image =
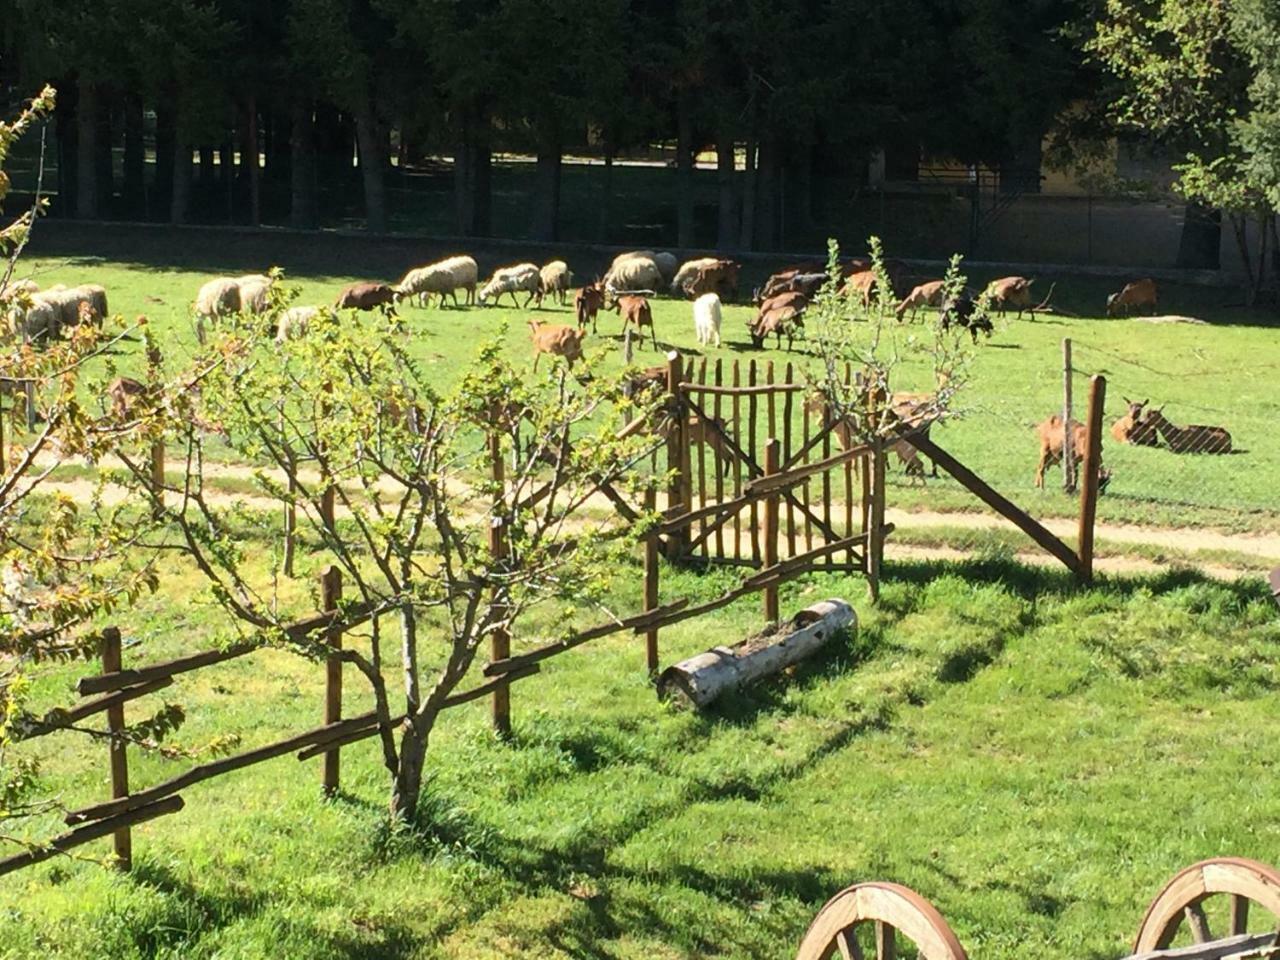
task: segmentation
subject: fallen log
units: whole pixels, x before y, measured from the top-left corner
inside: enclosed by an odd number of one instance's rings
[[[775,626],[732,647],[718,647],[667,668],[657,679],[657,694],[661,700],[675,699],[702,709],[731,689],[778,672],[814,654],[835,634],[845,629],[857,629],[857,617],[851,606],[842,599],[831,599],[816,603],[799,612],[788,622]]]

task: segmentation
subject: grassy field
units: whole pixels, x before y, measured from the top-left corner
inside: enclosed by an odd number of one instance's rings
[[[1280,529],[1272,478],[1280,475],[1280,438],[1272,426],[1280,407],[1270,387],[1279,363],[1272,354],[1277,331],[1270,314],[1221,305],[1231,291],[1164,284],[1161,303],[1167,311],[1212,321],[1202,325],[1100,319],[1102,302],[1114,281],[1061,277],[1055,287],[1053,303],[1080,316],[1010,320],[976,349],[970,384],[958,400],[955,420],[936,431],[935,439],[1036,516],[1072,516],[1077,504],[1061,492],[1059,471],[1040,492],[1031,484],[1039,448],[1032,426],[1062,406],[1061,340],[1071,336],[1075,346],[1075,392],[1082,410],[1091,372],[1108,377],[1107,423],[1123,413],[1125,396],[1161,404],[1174,423],[1218,423],[1231,430],[1237,451],[1229,456],[1174,455],[1167,450],[1106,444],[1103,456],[1115,475],[1098,513],[1105,520],[1252,531]],[[205,231],[177,234],[108,232],[110,258],[86,257],[93,233],[80,233],[51,244],[51,255],[29,259],[24,266],[43,283],[95,280],[110,289],[112,310],[149,317],[171,363],[188,356],[195,341],[188,308],[204,278],[280,264],[300,291],[298,303],[326,303],[350,280],[377,277],[394,281],[409,266],[440,253],[407,244],[327,237],[304,243],[285,235],[260,237]],[[446,383],[457,376],[480,342],[505,327],[511,357],[528,358],[527,311],[509,307],[448,311],[406,308],[415,353]],[[724,347],[702,354],[696,347],[689,304],[662,298],[654,303],[660,350],[678,348],[692,364],[756,360],[763,376],[764,365],[811,367],[815,359],[801,343],[793,353],[751,350],[744,326],[752,310],[741,305],[726,309]],[[913,509],[958,510],[979,508],[970,495],[947,477],[913,488],[897,473],[889,504]],[[924,323],[900,331],[907,360],[900,368],[899,389],[928,388],[929,366],[909,354],[908,338],[928,339]],[[606,314],[587,349],[614,351],[609,370],[622,366],[617,319]],[[480,253],[481,270],[522,259],[546,260],[555,250],[523,249]],[[598,274],[608,257],[578,252],[567,257],[580,279]],[[569,310],[557,307],[540,312],[548,322],[569,322]],[[748,289],[768,271],[753,264],[742,287]],[[137,357],[121,357],[121,370],[140,369]],[[639,362],[660,362],[646,349],[638,354]]]
[[[387,782],[372,741],[344,749],[341,796],[321,799],[318,763],[281,758],[184,791],[186,810],[136,829],[132,875],[63,858],[0,882],[0,960],[35,958],[564,958],[787,958],[824,900],[847,883],[882,877],[911,885],[935,901],[975,960],[1118,958],[1126,954],[1146,904],[1176,868],[1221,853],[1280,861],[1280,802],[1272,785],[1280,743],[1272,706],[1280,683],[1280,619],[1262,581],[1214,582],[1186,570],[1074,588],[1064,574],[1011,562],[1017,539],[938,525],[902,539],[913,544],[958,544],[973,560],[888,563],[880,606],[868,605],[862,579],[818,574],[782,587],[783,612],[832,595],[855,603],[861,628],[791,674],[735,695],[704,716],[657,703],[637,638],[619,634],[553,660],[513,689],[515,736],[508,744],[490,735],[483,701],[448,713],[432,736],[426,825],[390,834],[385,826]],[[1265,388],[1274,331],[1262,316],[1216,305],[1222,291],[1170,287],[1167,309],[1217,321],[1211,326],[1056,318],[1010,323],[978,347],[965,414],[934,437],[1035,513],[1071,516],[1075,503],[1057,491],[1030,488],[1037,451],[1030,424],[1054,410],[1060,390],[1060,337],[1075,337],[1080,364],[1111,379],[1110,415],[1120,412],[1120,394],[1151,393],[1175,420],[1227,422],[1246,454],[1188,462],[1162,450],[1105,449],[1117,476],[1101,510],[1107,519],[1275,531],[1280,510],[1268,495],[1280,448],[1265,426],[1274,402]],[[327,302],[350,277],[389,277],[436,253],[354,243],[345,259],[340,238],[283,250],[280,240],[227,236],[221,249],[177,242],[160,246],[151,234],[99,261],[54,243],[26,263],[43,283],[95,280],[109,287],[115,311],[149,315],[173,363],[192,350],[187,306],[202,278],[280,263],[302,289],[299,303]],[[128,707],[135,720],[164,700],[182,703],[189,717],[177,740],[191,747],[232,734],[246,750],[321,721],[323,671],[283,650],[265,650],[179,679],[173,688]],[[190,568],[166,563],[159,592],[123,616],[126,664],[152,662],[228,640],[228,624]],[[525,356],[524,310],[407,311],[416,351],[445,381],[506,321],[511,356]],[[79,738],[55,736],[32,742],[61,801],[74,808],[107,796],[106,748]],[[758,596],[662,632],[663,664],[758,629]],[[949,479],[914,488],[897,475],[889,506],[950,512],[974,505]],[[738,574],[662,570],[663,597],[717,597]],[[33,711],[73,701],[72,682],[92,664],[44,668],[32,693]],[[808,354],[746,353],[742,306],[728,311],[721,357],[808,363]],[[689,305],[657,302],[658,339],[693,354]],[[1096,313],[1106,282],[1060,281],[1055,298],[1066,310]],[[267,576],[272,532],[247,518],[234,534],[250,542],[251,577]],[[299,580],[284,583],[282,603],[306,607],[320,557],[304,551]],[[185,765],[132,753],[134,788],[157,782]],[[516,653],[563,629],[547,612],[521,626]],[[639,566],[616,577],[614,609],[639,607]],[[348,672],[346,715],[368,708],[363,684]],[[616,320],[608,315],[588,348],[617,348]],[[45,837],[61,829],[54,816],[7,829]],[[483,255],[482,267],[544,254]],[[600,264],[569,260],[588,277]],[[81,849],[105,857],[106,841]]]
[[[636,640],[611,638],[555,661],[514,690],[515,741],[500,744],[488,734],[484,703],[454,711],[436,731],[430,759],[430,829],[388,836],[381,826],[387,788],[371,742],[344,751],[342,796],[327,803],[319,797],[317,765],[286,757],[186,791],[186,811],[135,830],[136,871],[130,876],[62,860],[15,875],[0,886],[0,957],[183,958],[789,957],[816,908],[835,890],[857,880],[891,877],[933,898],[976,958],[1123,956],[1148,899],[1176,867],[1223,852],[1278,860],[1280,803],[1270,786],[1280,745],[1273,716],[1280,624],[1263,586],[1212,584],[1187,573],[1076,592],[1060,577],[991,558],[959,566],[896,564],[878,610],[865,607],[861,581],[820,576],[784,589],[784,610],[833,594],[857,601],[862,629],[793,675],[736,697],[706,717],[664,708],[654,700]],[[189,676],[164,695],[187,706],[186,743],[237,732],[246,748],[317,723],[322,701],[319,670],[283,652],[265,652]],[[136,612],[125,657],[152,659],[207,643],[218,631],[210,609],[167,599],[194,589],[196,580],[170,572],[161,595]],[[102,747],[52,739],[46,770],[71,806],[104,796],[106,764]],[[664,662],[749,631],[759,618],[755,601],[663,633]],[[671,573],[673,589],[711,597],[722,577]],[[66,702],[71,670],[45,675],[36,703]],[[152,758],[132,765],[133,783],[154,783],[174,765]],[[356,682],[347,709],[361,708]]]

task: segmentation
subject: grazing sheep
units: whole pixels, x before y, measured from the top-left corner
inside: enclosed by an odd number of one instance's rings
[[[146,395],[149,389],[146,385],[135,379],[127,377],[116,377],[108,386],[106,391],[114,412],[119,419],[127,419],[135,400]]]
[[[777,337],[778,346],[781,347],[781,339],[784,334],[788,337],[788,351],[792,349],[794,335],[803,328],[803,313],[807,309],[808,301],[801,293],[793,292],[781,294],[763,302],[760,306],[756,318],[748,324],[752,343],[758,349],[763,347],[766,337],[771,333]]]
[[[1054,413],[1046,420],[1038,424],[1036,428],[1040,444],[1040,457],[1035,476],[1035,486],[1041,489],[1044,485],[1044,474],[1047,467],[1062,461],[1064,448],[1065,436],[1062,416]],[[1087,432],[1085,426],[1077,421],[1071,420],[1071,428],[1074,456],[1070,486],[1074,487],[1076,483],[1075,472],[1084,459],[1087,446]],[[1104,491],[1111,478],[1111,473],[1102,467],[1101,460],[1098,462],[1099,494]]]
[[[640,343],[643,344],[643,327],[649,326],[654,349],[657,349],[656,336],[650,304],[645,297],[636,295],[623,295],[616,298],[611,308],[622,317],[622,330],[624,338],[629,325],[634,324],[640,336]]]
[[[341,291],[335,302],[335,310],[351,309],[365,311],[381,308],[387,314],[394,315],[395,311],[396,292],[392,287],[384,283],[370,282],[359,282],[348,286]]]
[[[98,285],[87,284],[70,288],[61,285],[30,295],[33,305],[37,303],[48,305],[58,313],[58,328],[74,326],[87,319],[93,322],[98,322],[107,315],[107,299],[105,289]],[[82,314],[81,304],[86,304],[87,310]]]
[[[1030,289],[1035,280],[1017,276],[995,279],[987,286],[986,291],[999,314],[1003,315],[1008,308],[1017,308],[1016,318],[1020,319],[1024,311],[1033,307]]]
[[[541,308],[544,297],[548,294],[553,293],[558,294],[558,299],[561,306],[565,305],[568,290],[572,282],[572,274],[564,261],[556,260],[548,263],[539,270],[539,285],[537,297],[537,305]]]
[[[296,306],[283,311],[279,316],[275,340],[277,344],[283,344],[288,340],[295,339],[305,336],[311,322],[319,315],[319,308],[312,306]]]
[[[275,281],[270,277],[265,275],[245,275],[234,279],[240,289],[240,311],[252,315],[260,315],[268,311],[271,304],[270,294]]]
[[[1146,446],[1158,446],[1158,434],[1151,422],[1147,419],[1144,412],[1149,400],[1136,403],[1124,397],[1127,408],[1126,413],[1114,422],[1111,427],[1112,436],[1118,443]]]
[[[455,307],[459,305],[455,290],[462,288],[467,292],[466,301],[468,305],[474,303],[478,278],[478,266],[472,256],[460,255],[447,258],[432,264],[410,270],[394,290],[401,297],[417,297],[420,306],[428,306],[431,294],[438,294],[442,308],[446,294],[453,299]]]
[[[633,256],[613,265],[604,278],[605,289],[612,293],[631,291],[656,291],[662,283],[662,274],[655,261],[648,257]]]
[[[203,284],[198,292],[194,307],[194,311],[198,318],[213,320],[240,312],[240,289],[238,283],[233,278],[219,277]]]
[[[658,268],[663,281],[669,283],[676,273],[678,268],[678,260],[676,256],[669,252],[659,252],[650,257]]]
[[[1224,427],[1208,425],[1189,425],[1185,427],[1174,426],[1163,414],[1163,406],[1148,412],[1146,423],[1150,424],[1168,444],[1172,452],[1183,453],[1227,454],[1232,452],[1232,436]]]
[[[587,333],[573,326],[555,325],[547,325],[532,318],[528,322],[530,327],[535,358],[533,369],[536,372],[540,356],[544,353],[564,357],[570,368],[575,360],[580,359],[582,355],[582,341]]]
[[[898,322],[902,321],[907,311],[911,311],[913,321],[920,307],[941,307],[945,294],[945,280],[934,280],[914,287],[911,291],[896,307],[895,312]]]
[[[720,330],[722,319],[721,301],[717,293],[705,293],[694,302],[693,313],[696,336],[700,345],[705,346],[714,338],[716,348],[721,346]]]
[[[1107,317],[1117,317],[1122,309],[1126,312],[1135,312],[1142,307],[1149,307],[1152,316],[1156,315],[1158,308],[1158,292],[1154,279],[1146,278],[1127,283],[1120,292],[1109,295],[1107,299]]]
[[[533,263],[523,263],[514,266],[498,269],[478,293],[478,303],[482,306],[486,305],[488,300],[493,299],[495,307],[505,293],[510,295],[514,305],[518,305],[516,291],[525,291],[529,294],[523,306],[527,308],[537,295],[541,278],[539,270]]]
[[[61,311],[56,305],[36,300],[24,313],[16,309],[9,314],[14,324],[15,332],[27,340],[54,339],[61,335]]]
[[[576,319],[578,326],[584,330],[589,320],[592,328],[592,333],[596,332],[597,313],[605,304],[605,290],[603,284],[598,281],[578,290],[574,297]]]

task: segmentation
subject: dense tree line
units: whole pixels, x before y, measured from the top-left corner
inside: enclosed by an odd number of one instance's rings
[[[602,234],[610,214],[611,162],[628,151],[659,141],[679,144],[670,192],[677,198],[679,243],[693,242],[693,151],[715,149],[719,157],[717,241],[724,248],[769,248],[777,239],[780,185],[785,182],[794,216],[807,223],[822,200],[817,184],[829,174],[859,177],[873,148],[886,147],[892,174],[910,176],[923,150],[965,161],[1038,168],[1039,141],[1082,77],[1079,54],[1061,34],[1077,7],[1071,0],[630,0],[91,0],[59,0],[52,19],[43,0],[4,0],[5,78],[15,92],[49,79],[60,88],[57,116],[60,212],[91,218],[108,212],[181,222],[191,216],[192,194],[215,198],[230,220],[314,226],[321,192],[360,193],[369,229],[386,229],[393,155],[403,169],[429,156],[451,156],[457,231],[472,236],[502,231],[491,214],[491,170],[498,151],[537,156],[530,235],[553,240],[558,232],[563,155],[589,153],[605,160],[596,208]],[[288,200],[288,210],[262,210],[264,182]],[[734,168],[734,147],[749,159],[745,170]],[[230,161],[261,153],[264,165]],[[113,145],[124,163],[113,171]]]

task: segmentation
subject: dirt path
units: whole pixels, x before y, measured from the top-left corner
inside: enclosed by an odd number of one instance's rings
[[[1096,540],[1112,545],[1146,546],[1187,553],[1203,550],[1231,551],[1258,561],[1257,569],[1280,563],[1280,534],[1229,534],[1211,530],[1100,523],[1096,527]],[[956,529],[979,530],[1017,530],[1008,520],[990,513],[914,511],[889,508],[885,518],[900,530]],[[969,554],[944,546],[919,547],[897,543],[890,537],[886,555],[906,559],[962,560]],[[1102,557],[1095,562],[1098,569],[1115,573],[1150,573],[1169,568],[1167,564],[1136,557]],[[279,510],[279,503],[266,498],[207,489],[205,497],[212,507],[227,507],[237,503],[265,511]],[[83,503],[92,495],[96,486],[87,478],[47,483],[44,489],[63,493]],[[231,464],[206,464],[207,477],[252,481],[255,468]],[[1226,579],[1256,574],[1256,570],[1243,570],[1222,564],[1196,563],[1196,567],[1209,575]],[[1069,539],[1076,535],[1075,521],[1067,519],[1049,519],[1041,522],[1056,535]],[[108,485],[103,497],[110,506],[124,501],[125,489]],[[1034,563],[1057,563],[1043,554],[1030,550],[1018,553],[1019,558]],[[588,503],[588,509],[606,511],[613,509],[607,498],[599,494]],[[185,465],[178,461],[169,461],[167,469],[179,473]],[[385,481],[378,485],[393,494],[397,488],[393,482]],[[319,474],[303,472],[305,479],[317,482]],[[347,512],[339,507],[339,516]]]

